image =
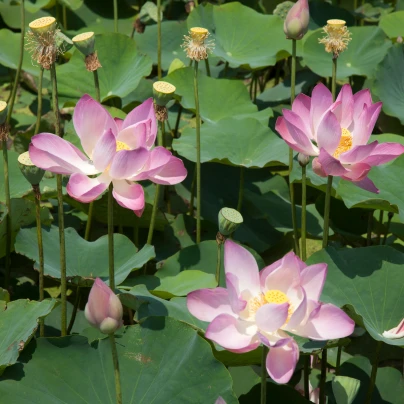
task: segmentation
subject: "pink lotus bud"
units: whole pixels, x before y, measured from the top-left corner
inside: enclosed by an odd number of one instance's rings
[[[295,5],[291,8],[286,17],[284,24],[284,32],[288,39],[293,39],[298,40],[303,38],[308,29],[309,21],[310,17],[309,12],[308,0],[298,0]]]
[[[102,333],[109,334],[113,333],[123,325],[122,317],[123,313],[122,305],[119,299],[109,287],[100,279],[96,278],[89,295],[88,301],[85,308],[85,317],[91,325],[99,329]]]

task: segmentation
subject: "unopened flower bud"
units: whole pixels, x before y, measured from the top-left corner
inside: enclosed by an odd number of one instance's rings
[[[403,43],[403,39],[402,36],[398,36],[396,40],[397,43]]]
[[[85,317],[92,326],[99,329],[103,333],[108,334],[112,334],[123,325],[122,317],[123,313],[122,305],[119,299],[115,294],[100,278],[96,278],[89,295],[88,301],[85,308]]]
[[[228,236],[232,234],[243,222],[243,218],[241,214],[237,210],[230,208],[225,207],[220,210],[218,217],[219,228],[219,232],[224,236]]]
[[[299,153],[298,156],[298,161],[301,167],[305,167],[310,161],[310,157],[302,153]]]
[[[42,179],[45,173],[44,170],[34,165],[34,163],[32,162],[28,151],[19,155],[18,160],[19,166],[22,173],[27,180],[31,185],[38,185]]]
[[[293,39],[297,40],[302,39],[308,30],[309,22],[310,17],[309,12],[308,0],[298,0],[294,6],[289,11],[284,22],[284,33],[288,39]]]

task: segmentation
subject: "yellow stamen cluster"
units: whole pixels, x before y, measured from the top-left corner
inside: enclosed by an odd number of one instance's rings
[[[267,303],[278,304],[289,303],[288,314],[288,316],[285,322],[285,325],[289,321],[293,313],[293,308],[289,299],[287,295],[281,291],[279,290],[270,290],[265,293],[265,300]]]
[[[337,58],[342,52],[346,50],[348,45],[351,40],[351,33],[345,25],[346,24],[344,20],[328,20],[326,25],[323,29],[326,35],[324,38],[319,39],[319,43],[324,44],[326,52],[333,53],[334,58]]]
[[[120,141],[116,141],[116,150],[117,152],[123,150],[131,150],[129,146],[125,143]]]
[[[348,151],[352,148],[352,140],[353,138],[349,130],[342,128],[342,132],[340,141],[338,146],[336,150],[333,154],[334,158],[339,158],[340,155]]]
[[[214,47],[214,40],[207,40],[210,34],[208,30],[204,28],[199,27],[195,27],[190,29],[189,36],[184,35],[184,43],[180,46],[184,48],[188,58],[189,57],[191,59],[199,62],[199,61],[207,59],[209,54],[213,51]]]

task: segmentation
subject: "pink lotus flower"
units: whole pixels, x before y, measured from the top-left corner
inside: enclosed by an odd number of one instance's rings
[[[105,191],[112,181],[113,187],[113,196],[120,205],[133,211],[140,217],[145,207],[144,192],[142,187],[134,181],[147,180],[160,184],[175,184],[181,182],[188,175],[183,163],[162,146],[153,148],[157,131],[157,127],[152,97],[129,113],[125,119],[113,119],[103,106],[85,94],[76,105],[73,117],[73,123],[86,155],[69,142],[49,133],[42,133],[32,137],[29,151],[31,159],[37,167],[59,174],[71,175],[67,187],[68,194],[73,198],[85,203],[93,201]]]
[[[292,105],[292,110],[283,110],[283,117],[279,117],[276,123],[276,129],[291,148],[303,154],[316,157],[313,161],[313,170],[320,176],[337,176],[349,181],[362,188],[375,193],[379,192],[375,185],[367,176],[372,167],[386,163],[404,153],[404,146],[396,143],[384,143],[380,144],[376,141],[367,144],[382,107],[380,102],[373,104],[369,90],[365,89],[353,95],[350,85],[344,85],[339,94],[337,100],[333,103],[331,92],[322,84],[318,84],[313,90],[311,98],[303,94],[298,95]]]
[[[308,0],[298,0],[292,7],[289,11],[284,22],[284,32],[288,39],[295,39],[297,40],[302,39],[308,30],[309,22],[310,18]]]
[[[270,348],[266,361],[267,372],[277,383],[287,383],[293,374],[299,355],[299,349],[297,344],[288,332],[315,340],[325,340],[346,337],[353,332],[354,322],[339,308],[331,304],[323,304],[318,301],[325,281],[327,264],[320,264],[306,266],[293,252],[289,253],[282,259],[265,268],[259,272],[257,264],[252,254],[242,247],[227,239],[224,249],[224,262],[227,288],[203,289],[192,292],[187,296],[187,306],[190,312],[200,320],[210,322],[205,336],[230,351],[241,353],[254,350],[262,343]]]
[[[386,331],[384,331],[382,335],[386,338],[393,339],[397,339],[404,338],[404,318],[398,325],[398,326]]]
[[[118,297],[114,293],[100,278],[96,278],[89,295],[88,301],[85,307],[85,316],[87,320],[93,327],[97,328],[102,332],[106,334],[113,333],[123,325],[122,317],[123,313],[122,305]]]

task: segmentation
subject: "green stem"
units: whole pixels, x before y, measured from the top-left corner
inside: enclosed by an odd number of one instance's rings
[[[117,0],[113,0],[113,4],[114,20],[114,32],[117,33],[118,33],[118,5]]]
[[[22,67],[24,52],[25,27],[25,15],[24,0],[21,0],[20,5],[20,14],[21,22],[20,20],[21,34],[20,39],[19,58],[13,86],[10,101],[8,107],[8,112],[6,121],[8,125],[10,122],[13,111],[19,80]]]
[[[157,0],[157,64],[158,80],[161,80],[162,76],[161,57],[161,51],[162,53],[161,46],[161,0]]]
[[[244,183],[245,169],[242,165],[240,168],[240,174],[239,191],[238,198],[237,211],[241,212],[243,200],[244,190]]]
[[[262,348],[261,369],[261,394],[260,403],[262,404],[266,404],[266,394],[267,374],[266,363],[266,359],[268,352],[268,348],[264,344]]]
[[[220,278],[221,260],[221,254],[222,242],[217,242],[217,257],[216,276],[216,281],[218,286],[220,286]]]
[[[338,59],[335,55],[332,60],[332,93],[333,101],[335,101],[336,97],[336,87],[337,69],[337,61]]]
[[[310,386],[309,382],[310,368],[310,355],[306,355],[304,358],[304,395],[306,399],[309,399],[310,395],[309,386]]]
[[[178,138],[178,134],[179,126],[181,119],[182,112],[183,108],[181,104],[180,103],[177,115],[177,117],[174,132],[173,136],[174,138]]]
[[[328,244],[329,226],[329,222],[330,204],[332,188],[333,176],[328,176],[327,186],[326,191],[325,199],[324,218],[323,240],[322,245],[323,248],[326,248]]]
[[[151,245],[152,243],[154,229],[158,208],[159,198],[160,188],[161,188],[160,184],[156,184],[154,201],[153,205],[151,218],[148,235],[147,240],[147,244]],[[161,146],[163,142],[163,134],[165,130],[165,126],[163,121],[158,121],[158,136],[157,140],[158,146]]]
[[[43,243],[41,221],[41,215],[40,196],[39,185],[34,185],[33,187],[35,196],[36,214],[37,241],[38,245],[39,267],[39,301],[43,301],[44,297],[44,264]],[[40,326],[40,337],[44,337],[45,333],[44,326],[44,320],[42,317],[39,322]]]
[[[199,4],[198,0],[194,0],[195,7],[197,7]]]
[[[201,123],[199,107],[198,81],[198,67],[199,63],[195,59],[194,70],[194,91],[195,99],[196,121],[196,185],[197,205],[196,218],[197,224],[196,243],[199,244],[201,240],[201,156],[200,133],[200,129]]]
[[[367,235],[367,246],[370,246],[372,243],[372,236],[373,220],[373,216],[374,212],[372,209],[368,214],[368,218]]]
[[[118,356],[114,334],[109,334],[109,338],[110,342],[113,361],[114,371],[115,384],[116,398],[116,404],[122,404],[122,395],[121,388],[120,373]]]
[[[56,175],[57,183],[58,216],[59,233],[60,255],[61,288],[61,335],[65,336],[67,332],[67,300],[66,293],[67,289],[66,270],[66,260],[65,243],[64,222],[63,200],[62,181],[62,175],[58,174]],[[52,89],[52,105],[55,116],[55,132],[57,136],[62,137],[60,121],[60,116],[58,106],[58,98],[57,81],[55,64],[52,64],[50,71],[51,75]]]
[[[206,58],[205,61],[206,72],[208,77],[211,77],[210,67],[208,58]]]
[[[341,359],[342,353],[342,346],[338,346],[337,353],[336,366],[335,371],[335,375],[338,375],[340,370]]]
[[[77,313],[81,298],[81,290],[79,286],[77,286],[75,302],[74,303],[73,309],[70,321],[68,326],[67,333],[69,335],[71,334],[72,328],[73,328]]]
[[[291,206],[292,219],[294,239],[294,245],[295,253],[299,256],[299,237],[298,230],[296,209],[294,188],[294,184],[290,179],[293,168],[294,161],[293,158],[293,149],[289,148],[289,187]],[[296,69],[296,40],[292,40],[292,52],[291,75],[291,103],[292,105],[295,98]]]
[[[301,228],[301,257],[303,261],[306,261],[307,257],[306,238],[306,213],[307,195],[306,166],[302,166],[302,205]]]
[[[114,219],[113,221],[114,210],[113,189],[112,181],[109,186],[108,193],[108,237],[109,259],[109,284],[112,291],[116,290],[115,289],[115,284],[114,261]]]
[[[37,116],[35,129],[34,134],[38,134],[39,132],[42,114],[42,99],[43,101],[42,92],[43,77],[44,69],[41,65],[40,69],[40,73],[38,83],[38,92],[37,90],[38,97]]]
[[[67,9],[65,5],[64,4],[62,8],[63,20],[63,26],[64,30],[67,30]]]
[[[327,372],[327,349],[323,349],[322,352],[321,365],[320,386],[319,403],[322,404],[326,404],[326,393],[325,389]]]
[[[190,195],[189,214],[192,218],[194,214],[194,201],[195,197],[196,179],[196,165],[194,169],[193,179],[191,185]]]
[[[139,247],[139,219],[136,217],[135,216],[134,229],[133,240],[136,247]]]
[[[94,70],[96,71],[93,71],[94,81],[95,90],[96,94],[96,100],[99,102],[101,102],[100,95],[100,86],[99,81],[98,70]]]
[[[384,210],[380,210],[379,217],[379,223],[377,233],[376,245],[380,245],[381,238],[381,234],[383,225],[384,217]]]
[[[258,88],[258,78],[256,74],[254,76],[254,87],[253,98],[253,102],[256,103]]]
[[[5,268],[5,280],[4,285],[5,289],[9,289],[10,279],[10,264],[11,242],[12,233],[11,210],[10,188],[9,185],[9,170],[8,157],[7,140],[4,139],[2,142],[3,160],[4,180],[4,184],[6,203],[8,213],[6,217],[6,230],[7,228],[6,237],[6,245]]]
[[[370,381],[366,398],[365,404],[369,404],[372,402],[372,398],[375,385],[376,381],[377,371],[378,369],[379,357],[382,346],[382,342],[378,341],[377,343],[374,360],[372,366]]]
[[[390,226],[392,219],[394,215],[392,212],[389,212],[388,215],[388,219],[386,227],[386,232],[383,239],[383,243],[381,244],[385,245],[386,243],[387,238],[390,231]]]

